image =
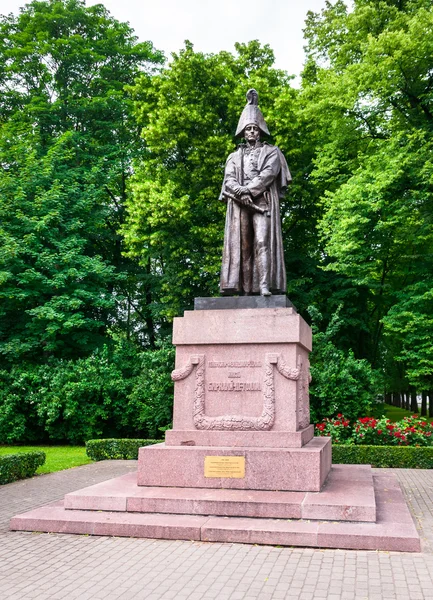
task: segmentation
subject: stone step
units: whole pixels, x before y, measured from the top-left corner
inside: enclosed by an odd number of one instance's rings
[[[55,533],[80,534],[110,536],[164,539],[201,540],[201,529],[209,517],[190,515],[152,514],[100,511],[68,510],[64,508],[63,501],[59,501],[33,510],[15,517],[11,520],[10,527],[13,530],[33,531]]]
[[[97,510],[225,516],[295,519],[334,520],[376,522],[376,506],[371,467],[367,465],[334,465],[321,492],[291,492],[250,490],[159,487],[137,486],[135,472],[65,495],[65,509],[84,510]]]
[[[162,539],[184,539],[202,541],[338,548],[392,551],[420,551],[420,540],[401,491],[395,478],[391,476],[374,477],[378,510],[377,523],[371,523],[228,517],[213,517],[193,515],[123,512],[106,512],[65,509],[62,503],[54,503],[14,517],[10,523],[11,530],[37,531],[41,532],[138,537]]]

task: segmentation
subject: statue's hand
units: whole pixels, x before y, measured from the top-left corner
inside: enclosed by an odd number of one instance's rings
[[[243,186],[238,186],[233,190],[235,195],[240,198],[242,196],[249,195],[249,191],[247,187]]]

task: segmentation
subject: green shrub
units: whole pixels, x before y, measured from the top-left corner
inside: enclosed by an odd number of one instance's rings
[[[167,426],[172,419],[173,385],[170,374],[174,366],[174,347],[163,347],[152,350],[142,350],[124,341],[116,341],[92,352],[87,358],[67,360],[52,358],[45,364],[37,365],[22,363],[13,366],[8,370],[0,369],[0,443],[16,444],[52,441],[80,445],[86,440],[98,438],[153,438],[160,435],[159,428]]]
[[[391,468],[417,468],[428,469],[433,468],[433,447],[390,446],[378,446],[336,445],[332,445],[332,461],[336,464],[370,464],[374,467]]]
[[[90,459],[97,461],[112,459],[138,459],[138,451],[140,447],[161,443],[164,440],[142,439],[98,439],[96,440],[88,440],[86,443],[86,452]]]
[[[337,346],[338,333],[343,324],[340,314],[341,307],[337,310],[324,332],[320,331],[318,325],[323,318],[316,308],[309,306],[308,311],[312,319],[313,341],[313,350],[311,356],[311,371],[312,381],[310,387],[310,398],[311,420],[316,423],[326,417],[332,417],[338,413],[343,413],[345,417],[352,420],[371,413],[381,388],[379,372],[375,371],[367,360],[356,358],[352,350],[343,350]]]
[[[45,453],[40,451],[23,453],[9,454],[0,456],[0,485],[6,484],[23,478],[32,477],[35,473],[38,467],[44,464],[46,457]]]

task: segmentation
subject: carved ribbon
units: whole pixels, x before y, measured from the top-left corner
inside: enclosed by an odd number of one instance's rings
[[[288,367],[279,354],[265,354],[265,363],[263,405],[262,414],[258,417],[250,417],[238,415],[226,415],[215,417],[209,417],[205,415],[205,355],[191,355],[189,360],[184,367],[174,370],[171,376],[173,381],[179,381],[189,376],[196,365],[195,380],[195,388],[193,408],[193,419],[195,427],[200,430],[268,430],[272,428],[275,416],[274,364],[280,374],[287,379],[296,381],[300,378],[301,369]]]
[[[298,417],[298,425],[301,429],[308,426],[310,423],[310,414],[309,401],[308,388],[311,378],[308,359],[306,359],[305,367],[301,355],[298,358],[298,369],[300,374],[297,385],[298,387],[297,397]]]

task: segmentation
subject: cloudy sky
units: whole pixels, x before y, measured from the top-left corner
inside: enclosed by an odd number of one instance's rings
[[[276,66],[287,71],[291,74],[300,74],[303,62],[303,35],[302,31],[307,11],[319,12],[325,5],[325,0],[102,0],[104,4],[115,18],[121,21],[128,21],[142,41],[151,40],[156,48],[163,50],[167,56],[183,47],[184,40],[188,39],[193,43],[196,50],[207,52],[232,51],[235,42],[247,42],[253,39],[258,39],[263,43],[268,43],[274,50],[276,57]],[[19,7],[25,5],[25,0],[0,0],[0,14],[7,14],[11,12],[18,13]],[[101,4],[101,0],[87,0],[86,5]]]

